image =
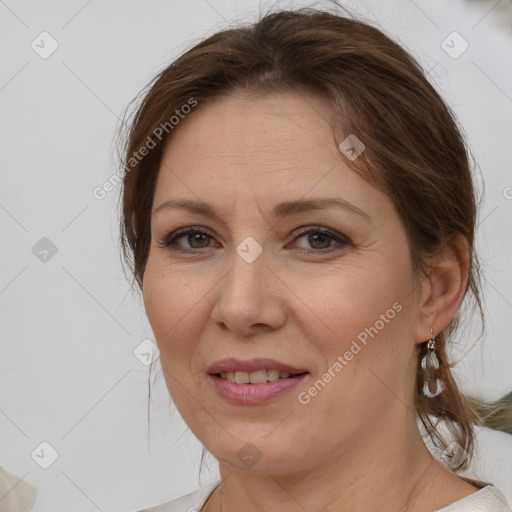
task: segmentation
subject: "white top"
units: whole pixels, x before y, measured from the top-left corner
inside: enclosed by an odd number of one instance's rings
[[[38,494],[36,489],[32,484],[0,467],[0,512],[28,512],[32,510]]]
[[[470,480],[474,485],[483,486],[479,490],[447,506],[433,512],[512,512],[503,493],[492,484]],[[221,482],[217,481],[209,485],[201,488],[185,496],[157,506],[139,511],[140,512],[199,512],[202,507],[210,495]]]

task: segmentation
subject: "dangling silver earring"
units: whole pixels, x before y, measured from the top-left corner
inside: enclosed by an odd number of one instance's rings
[[[438,370],[439,368],[439,361],[435,352],[435,338],[432,328],[430,330],[432,337],[427,343],[427,354],[421,359],[421,366],[423,370],[424,379],[423,390],[424,395],[430,398],[433,398],[439,395],[445,388],[444,382],[440,379],[436,379],[436,389],[434,393],[431,392],[429,387],[430,373],[431,369]]]

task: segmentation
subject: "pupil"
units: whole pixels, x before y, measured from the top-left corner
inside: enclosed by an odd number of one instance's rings
[[[208,246],[208,235],[200,234],[202,233],[195,233],[197,234],[192,234],[188,236],[188,240],[191,246],[196,247],[203,247]],[[199,246],[194,246],[194,242],[198,242]]]
[[[329,243],[330,239],[329,235],[324,234],[320,233],[317,233],[309,235],[309,241],[312,246],[316,248],[320,248],[320,249],[329,247]],[[320,246],[314,243],[319,241],[320,238]],[[323,241],[324,243],[321,242]]]

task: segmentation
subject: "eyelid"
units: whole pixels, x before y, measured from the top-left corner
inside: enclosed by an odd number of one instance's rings
[[[161,247],[168,248],[172,246],[170,245],[185,236],[189,234],[201,233],[205,234],[209,236],[213,239],[215,236],[210,229],[203,226],[191,225],[192,226],[187,226],[173,230],[165,234],[162,240],[157,242]],[[189,252],[198,252],[198,249],[190,249]],[[181,250],[186,251],[186,248]]]
[[[305,234],[311,233],[313,234],[317,233],[326,234],[334,240],[338,241],[339,243],[343,243],[347,244],[352,245],[352,241],[346,236],[330,228],[318,225],[311,225],[300,228],[298,228],[299,230],[295,235],[295,239]],[[319,252],[318,250],[314,252]]]
[[[172,247],[172,244],[189,234],[202,233],[215,239],[215,236],[210,229],[203,226],[196,225],[192,225],[173,230],[165,235],[162,241],[158,241],[158,245],[164,248],[178,252],[187,253],[196,253],[205,252],[203,251],[211,246],[199,249],[192,249]],[[289,235],[294,234],[293,241],[307,234],[314,234],[318,233],[327,235],[334,241],[342,245],[353,245],[351,240],[346,236],[330,228],[319,225],[308,225],[297,228]],[[319,254],[331,252],[336,249],[336,244],[325,249],[310,249],[298,248],[302,251],[307,251],[313,254]]]

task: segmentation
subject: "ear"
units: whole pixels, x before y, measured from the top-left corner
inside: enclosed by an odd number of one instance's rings
[[[461,234],[457,234],[449,241],[440,253],[431,258],[429,262],[430,268],[430,273],[423,283],[419,306],[419,319],[416,330],[416,340],[422,342],[431,338],[430,328],[434,335],[445,329],[457,312],[465,294],[468,279],[469,263],[469,252],[467,238]]]

